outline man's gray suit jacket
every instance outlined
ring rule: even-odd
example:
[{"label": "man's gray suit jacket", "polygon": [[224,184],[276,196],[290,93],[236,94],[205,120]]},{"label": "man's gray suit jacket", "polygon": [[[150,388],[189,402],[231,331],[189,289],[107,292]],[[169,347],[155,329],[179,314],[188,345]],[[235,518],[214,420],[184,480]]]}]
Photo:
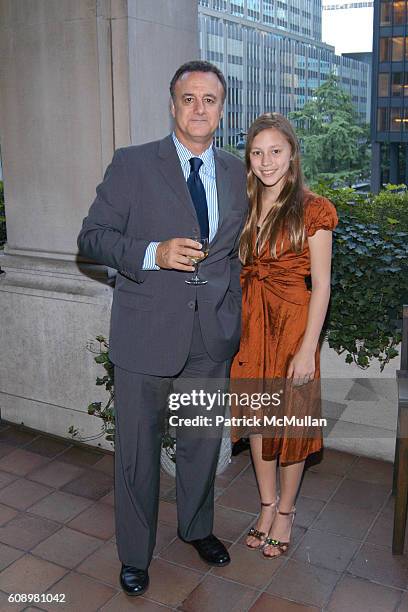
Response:
[{"label": "man's gray suit jacket", "polygon": [[97,188],[97,196],[84,220],[78,239],[78,246],[82,255],[118,270],[112,306],[110,337],[110,357],[114,364],[128,371],[160,376],[174,376],[182,370],[190,349],[196,300],[205,346],[211,358],[220,362],[230,359],[237,350],[240,336],[241,298],[240,281],[240,264],[237,253],[240,232],[247,212],[246,175],[242,161],[223,150],[214,149],[219,213],[218,231],[210,244],[209,257],[200,264],[201,274],[209,283],[197,287],[184,283],[191,273],[165,269],[146,271],[142,269],[146,248],[151,241],[164,241],[178,237],[191,237],[198,228],[198,221],[172,138],[169,136],[160,141],[118,149],[106,171],[103,181]]}]

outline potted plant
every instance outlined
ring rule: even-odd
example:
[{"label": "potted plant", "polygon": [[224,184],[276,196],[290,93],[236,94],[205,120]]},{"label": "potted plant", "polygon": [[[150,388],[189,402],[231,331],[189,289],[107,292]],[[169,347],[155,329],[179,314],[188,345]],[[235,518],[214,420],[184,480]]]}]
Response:
[{"label": "potted plant", "polygon": [[[88,414],[99,418],[103,421],[100,433],[94,436],[86,438],[81,438],[81,441],[88,441],[102,436],[114,446],[115,438],[114,388],[114,367],[109,358],[109,346],[105,336],[97,336],[95,341],[99,344],[89,343],[87,348],[91,352],[95,354],[94,361],[103,367],[105,371],[103,376],[96,378],[96,386],[104,386],[108,394],[105,403],[101,402],[93,402],[87,406],[87,410]],[[162,438],[161,459],[162,468],[170,475],[175,476],[176,470],[176,440],[173,432],[169,424],[168,416],[168,412],[166,412],[164,433]],[[222,473],[230,462],[231,450],[231,444],[229,436],[224,436],[222,440],[217,470],[217,474]],[[69,430],[70,435],[74,437],[79,437],[80,435],[78,430],[71,426]]]}]

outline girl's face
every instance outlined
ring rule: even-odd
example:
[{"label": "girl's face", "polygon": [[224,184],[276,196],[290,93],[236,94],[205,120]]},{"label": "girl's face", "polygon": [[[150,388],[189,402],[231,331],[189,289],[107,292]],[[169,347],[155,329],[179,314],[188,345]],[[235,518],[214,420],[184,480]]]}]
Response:
[{"label": "girl's face", "polygon": [[266,187],[283,187],[285,182],[285,178],[289,168],[291,157],[291,147],[287,139],[280,131],[275,128],[269,128],[260,132],[253,140],[250,152],[250,160],[252,172],[257,176]]}]

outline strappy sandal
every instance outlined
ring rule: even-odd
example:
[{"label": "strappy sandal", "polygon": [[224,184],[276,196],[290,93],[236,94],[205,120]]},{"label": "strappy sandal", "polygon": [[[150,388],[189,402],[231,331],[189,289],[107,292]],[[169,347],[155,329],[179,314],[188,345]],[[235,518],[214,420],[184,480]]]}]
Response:
[{"label": "strappy sandal", "polygon": [[[267,533],[260,531],[254,527],[251,527],[247,534],[247,537],[252,536],[260,542],[257,546],[252,546],[246,543],[247,548],[254,550],[258,550],[262,549],[265,543],[267,537]],[[269,503],[265,503],[261,502],[261,507],[276,507],[278,503],[279,499],[278,497],[274,502]]]},{"label": "strappy sandal", "polygon": [[[279,540],[267,537],[264,542],[262,549],[262,553],[265,559],[275,559],[287,553],[288,549],[289,549],[290,541],[286,542],[283,542]],[[292,515],[291,530],[294,522],[296,512],[296,508],[294,506],[290,512],[282,512],[277,508],[276,512],[280,514],[285,516]],[[265,549],[269,546],[276,548],[279,552],[279,554],[269,555],[265,553]]]}]

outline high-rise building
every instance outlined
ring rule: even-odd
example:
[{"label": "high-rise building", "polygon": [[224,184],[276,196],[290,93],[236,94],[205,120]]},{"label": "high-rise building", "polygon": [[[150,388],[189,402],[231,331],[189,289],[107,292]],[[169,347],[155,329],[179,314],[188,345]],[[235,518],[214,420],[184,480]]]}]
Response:
[{"label": "high-rise building", "polygon": [[[373,66],[373,82],[371,134],[372,140],[372,190],[378,192],[383,179],[395,184],[402,182],[408,183],[408,33],[407,0],[382,1],[375,1],[374,12]],[[381,177],[381,165],[385,152],[388,156],[389,175]]]},{"label": "high-rise building", "polygon": [[321,42],[322,22],[322,9],[321,0],[199,0],[199,24],[201,57],[215,63],[225,74],[228,84],[228,96],[223,119],[217,134],[217,145],[237,145],[240,130],[246,130],[252,121],[261,113],[275,111],[285,114],[302,107],[313,94],[314,90],[325,81],[330,73],[338,75],[343,88],[350,93],[357,113],[362,122],[367,121],[369,66],[354,59],[335,55],[333,47]]}]

